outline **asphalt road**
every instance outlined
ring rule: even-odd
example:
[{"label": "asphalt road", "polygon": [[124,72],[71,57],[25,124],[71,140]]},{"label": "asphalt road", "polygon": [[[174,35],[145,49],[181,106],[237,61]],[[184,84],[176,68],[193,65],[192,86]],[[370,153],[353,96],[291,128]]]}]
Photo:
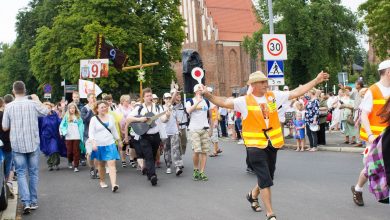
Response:
[{"label": "asphalt road", "polygon": [[[245,173],[245,150],[242,145],[237,145],[233,142],[221,141],[221,145],[224,151],[222,155],[216,158],[209,158],[206,173],[209,178],[209,182],[196,182],[192,180],[192,171],[191,152],[187,152],[185,159],[185,168],[182,176],[177,177],[173,174],[167,175],[164,168],[158,169],[159,181],[157,187],[152,187],[150,183],[133,168],[123,168],[118,166],[118,183],[120,187],[118,193],[113,193],[109,189],[101,189],[98,184],[98,180],[89,179],[88,168],[81,168],[79,174],[65,168],[66,162],[62,160],[62,170],[49,172],[46,167],[44,157],[41,158],[41,165],[39,195],[39,209],[22,219],[52,220],[57,219],[95,219],[125,219],[148,220],[163,219],[176,220],[220,220],[252,220],[265,219],[265,212],[256,213],[251,210],[250,205],[245,199],[245,195],[256,182],[255,176]],[[278,159],[275,177],[275,184],[272,188],[274,210],[277,215],[278,219],[291,220],[336,220],[380,220],[389,219],[390,213],[390,207],[376,202],[371,194],[365,189],[364,193],[365,207],[357,207],[352,201],[350,186],[354,184],[362,166],[360,154],[350,153],[318,152],[312,153],[283,150],[278,152]]]}]

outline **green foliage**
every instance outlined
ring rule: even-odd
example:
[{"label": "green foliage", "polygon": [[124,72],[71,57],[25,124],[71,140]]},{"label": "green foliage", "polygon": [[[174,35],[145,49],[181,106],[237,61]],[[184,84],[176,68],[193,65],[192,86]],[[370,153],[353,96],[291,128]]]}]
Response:
[{"label": "green foliage", "polygon": [[[315,0],[309,1],[299,0],[274,0],[273,3],[275,33],[282,33],[286,34],[288,50],[288,58],[285,62],[286,81],[289,86],[295,87],[306,82],[310,79],[314,78],[316,74],[322,70],[328,71],[332,76],[328,85],[337,84],[337,73],[343,69],[344,64],[349,64],[357,45],[356,35],[357,33],[357,21],[356,17],[351,11],[340,5],[340,1],[334,0]],[[261,34],[268,33],[267,15],[259,11],[259,17],[266,19],[263,28],[257,32],[250,38],[245,39],[244,45],[249,51],[252,56],[262,52],[262,38]],[[257,10],[265,10],[267,4],[267,0],[259,0]]]},{"label": "green foliage", "polygon": [[378,65],[374,64],[370,64],[367,59],[364,66],[363,74],[362,72],[363,79],[366,85],[371,85],[379,81],[380,77],[377,68],[378,70]]},{"label": "green foliage", "polygon": [[[76,84],[79,77],[79,59],[95,59],[95,46],[97,34],[102,34],[121,50],[129,55],[129,65],[137,65],[139,61],[138,43],[143,43],[143,63],[159,61],[161,65],[151,68],[146,68],[146,75],[147,81],[145,86],[149,86],[158,91],[169,86],[174,74],[170,67],[170,62],[178,60],[180,55],[181,43],[184,39],[183,22],[177,7],[180,2],[176,0],[166,1],[162,0],[134,1],[117,0],[113,1],[95,0],[86,1],[80,0],[66,0],[63,4],[51,27],[41,27],[38,31],[38,35],[36,39],[36,44],[31,50],[31,65],[34,75],[41,81],[48,81],[58,85],[63,78]],[[139,88],[135,71],[129,72],[120,72],[110,67],[108,78],[96,79],[97,84],[107,93],[112,93],[116,98],[120,95],[139,91]]]},{"label": "green foliage", "polygon": [[[19,12],[17,19],[17,38],[13,46],[1,45],[0,56],[0,80],[6,79],[5,84],[0,84],[0,92],[10,92],[10,83],[17,79],[25,80],[30,92],[38,92],[42,95],[42,86],[46,83],[50,83],[53,87],[53,96],[57,99],[62,96],[63,89],[59,86],[63,79],[76,85],[79,77],[79,59],[95,59],[95,47],[97,34],[102,34],[121,50],[130,56],[128,65],[139,65],[139,53],[138,44],[143,42],[143,63],[160,62],[158,66],[146,68],[146,77],[147,81],[144,86],[151,86],[155,93],[162,93],[162,89],[166,90],[174,77],[174,72],[171,68],[171,62],[179,60],[182,43],[185,37],[183,29],[184,23],[178,9],[181,0],[139,0],[135,1],[121,0],[34,0],[29,3],[29,7]],[[126,72],[118,72],[115,68],[110,67],[108,78],[96,79],[97,83],[105,93],[112,93],[116,99],[122,94],[134,93],[140,91],[135,70]]]},{"label": "green foliage", "polygon": [[360,5],[359,8],[360,15],[364,18],[364,22],[368,28],[368,34],[370,38],[372,45],[375,49],[376,54],[379,58],[384,59],[390,57],[390,22],[389,24],[390,18],[390,1],[386,0],[367,0],[364,4]]}]

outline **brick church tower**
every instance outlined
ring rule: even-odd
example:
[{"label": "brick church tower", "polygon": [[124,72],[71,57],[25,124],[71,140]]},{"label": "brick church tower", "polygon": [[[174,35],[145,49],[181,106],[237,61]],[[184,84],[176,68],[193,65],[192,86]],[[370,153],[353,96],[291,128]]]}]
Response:
[{"label": "brick church tower", "polygon": [[[203,66],[206,71],[206,84],[214,88],[216,94],[224,96],[230,96],[238,91],[240,87],[244,86],[250,74],[260,68],[260,59],[251,59],[242,46],[242,42],[245,36],[250,36],[260,28],[260,24],[257,22],[253,7],[252,0],[182,0],[182,4],[179,9],[185,21],[186,26],[184,29],[186,35],[186,39],[183,43],[183,49],[191,49],[197,51],[200,55],[203,62]],[[182,63],[175,63],[173,67],[176,73],[179,85],[183,85]]]}]

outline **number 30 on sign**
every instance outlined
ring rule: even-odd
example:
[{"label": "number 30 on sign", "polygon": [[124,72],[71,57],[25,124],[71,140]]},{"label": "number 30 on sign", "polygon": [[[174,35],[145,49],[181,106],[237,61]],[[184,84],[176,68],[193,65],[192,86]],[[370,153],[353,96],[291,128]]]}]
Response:
[{"label": "number 30 on sign", "polygon": [[108,77],[109,64],[109,60],[107,59],[91,59],[87,60],[80,60],[80,78],[82,79],[89,78],[93,78]]},{"label": "number 30 on sign", "polygon": [[286,36],[283,34],[263,34],[263,48],[264,60],[287,60],[287,53]]}]

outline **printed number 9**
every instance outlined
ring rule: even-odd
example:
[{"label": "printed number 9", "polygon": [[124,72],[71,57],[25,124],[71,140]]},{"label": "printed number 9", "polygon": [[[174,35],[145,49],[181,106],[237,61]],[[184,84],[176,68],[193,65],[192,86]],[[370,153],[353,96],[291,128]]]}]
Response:
[{"label": "printed number 9", "polygon": [[98,76],[98,68],[97,64],[93,64],[91,68],[92,73],[92,77],[94,78]]},{"label": "printed number 9", "polygon": [[270,50],[272,51],[276,51],[274,50],[279,51],[281,50],[281,45],[278,43],[270,43]]}]

